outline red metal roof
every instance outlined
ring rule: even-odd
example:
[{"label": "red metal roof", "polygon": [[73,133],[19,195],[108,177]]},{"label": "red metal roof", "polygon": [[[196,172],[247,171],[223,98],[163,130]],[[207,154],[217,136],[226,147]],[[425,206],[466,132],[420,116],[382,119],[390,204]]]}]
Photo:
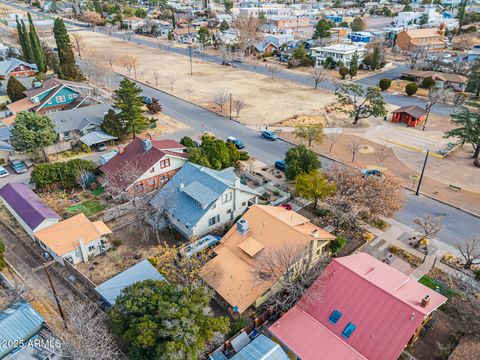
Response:
[{"label": "red metal roof", "polygon": [[165,156],[173,156],[187,158],[187,154],[171,151],[171,149],[185,149],[184,146],[173,140],[152,140],[152,146],[149,150],[145,151],[143,147],[143,140],[137,137],[125,147],[122,153],[115,156],[99,169],[113,181],[116,187],[121,187],[125,190],[138,179],[143,174],[152,167]]},{"label": "red metal roof", "polygon": [[[276,323],[270,327],[270,331],[303,360],[357,359],[382,360],[392,360],[397,359],[415,331],[426,316],[446,301],[445,297],[386,264],[364,253],[360,253],[332,260],[322,276],[311,287],[308,294],[292,309]],[[343,338],[342,333],[349,321],[357,327],[348,339]],[[335,309],[343,314],[336,324],[329,323],[329,317]],[[420,305],[422,298],[426,295],[430,295],[430,302],[425,308]]]}]

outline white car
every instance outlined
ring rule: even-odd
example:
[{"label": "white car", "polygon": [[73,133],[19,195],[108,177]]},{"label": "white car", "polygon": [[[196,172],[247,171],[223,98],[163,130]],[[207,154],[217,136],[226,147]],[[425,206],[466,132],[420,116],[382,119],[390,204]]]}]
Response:
[{"label": "white car", "polygon": [[4,167],[0,166],[0,177],[5,177],[9,175],[9,173]]}]

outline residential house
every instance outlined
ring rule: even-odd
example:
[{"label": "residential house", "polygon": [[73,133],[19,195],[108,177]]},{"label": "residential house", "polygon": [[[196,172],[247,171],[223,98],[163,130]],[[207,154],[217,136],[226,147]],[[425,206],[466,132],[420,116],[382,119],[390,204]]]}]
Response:
[{"label": "residential house", "polygon": [[10,125],[14,120],[17,113],[24,111],[30,111],[42,114],[78,108],[99,103],[93,96],[92,92],[93,88],[87,84],[51,78],[46,81],[40,86],[23,92],[27,97],[7,105],[11,113],[8,119],[3,119],[4,125]]},{"label": "residential house", "polygon": [[27,77],[34,76],[38,72],[38,68],[36,64],[31,64],[21,60],[15,58],[11,58],[1,61],[0,62],[0,77],[6,79],[12,76],[21,78],[22,77]]},{"label": "residential house", "polygon": [[220,245],[214,248],[215,257],[204,266],[201,273],[202,278],[216,293],[230,309],[241,314],[251,307],[258,307],[270,297],[281,289],[278,283],[254,281],[253,271],[265,260],[262,255],[275,253],[289,247],[302,253],[302,259],[313,264],[321,258],[323,250],[335,237],[326,231],[311,223],[310,220],[295,212],[280,207],[261,205],[253,205],[238,222],[236,226],[232,227],[222,239]]},{"label": "residential house", "polygon": [[314,283],[300,302],[268,328],[274,341],[281,343],[288,352],[290,359],[315,360],[348,359],[353,360],[397,360],[405,347],[415,341],[420,331],[435,310],[448,299],[443,296],[383,262],[365,253],[359,253],[349,256],[333,259],[324,272]]},{"label": "residential house", "polygon": [[134,30],[143,26],[145,20],[141,18],[133,16],[133,17],[124,18],[122,21],[122,26],[127,28],[131,30]]},{"label": "residential house", "polygon": [[[260,194],[240,182],[240,179],[236,176],[232,167],[219,171],[187,162],[182,168],[152,200],[150,204],[158,210],[164,211],[173,227],[174,227],[188,239],[192,239],[203,236],[233,220],[244,213],[248,207],[257,203]],[[109,163],[116,159],[116,155]]]},{"label": "residential house", "polygon": [[311,55],[315,60],[315,66],[320,66],[327,58],[331,58],[337,63],[340,61],[346,66],[348,67],[353,56],[356,52],[359,58],[358,64],[362,64],[366,52],[366,48],[360,45],[350,44],[335,44],[331,45],[322,47],[313,47],[311,50]]},{"label": "residential house", "polygon": [[242,331],[238,336],[232,339],[230,343],[235,352],[235,354],[231,357],[231,350],[228,350],[228,354],[217,351],[209,356],[208,360],[223,360],[227,359],[234,360],[289,360],[288,356],[284,352],[279,344],[276,343],[263,334],[257,334],[253,339]]},{"label": "residential house", "polygon": [[291,33],[297,34],[303,33],[308,30],[312,30],[313,28],[308,17],[300,16],[275,16],[267,19],[267,31],[274,33]]},{"label": "residential house", "polygon": [[249,46],[247,47],[246,52],[248,54],[257,56],[262,55],[270,55],[274,53],[279,51],[279,48],[272,43],[272,42],[265,40],[262,41],[257,43]]},{"label": "residential house", "polygon": [[65,260],[74,265],[83,262],[87,262],[93,257],[105,252],[108,248],[108,242],[104,236],[111,233],[111,230],[107,227],[103,221],[90,221],[82,212],[76,215],[51,226],[42,229],[34,233],[36,242],[56,260],[63,264]]},{"label": "residential house", "polygon": [[183,28],[177,28],[172,31],[174,39],[179,42],[187,44],[196,44],[198,41],[198,34],[197,29],[196,29],[192,27],[187,27]]},{"label": "residential house", "polygon": [[3,160],[4,162],[8,162],[10,158],[10,153],[11,155],[14,151],[14,149],[12,145],[8,142],[1,140],[0,141],[0,160]]},{"label": "residential house", "polygon": [[370,32],[361,31],[359,32],[350,32],[347,36],[353,43],[357,42],[364,43],[369,43],[375,40],[375,36],[374,34]]},{"label": "residential house", "polygon": [[443,24],[438,28],[412,29],[402,30],[396,37],[395,45],[402,50],[411,52],[419,50],[430,52],[438,51],[442,51],[446,49],[447,40],[445,37],[445,27]]},{"label": "residential house", "polygon": [[461,75],[449,73],[445,73],[433,71],[412,70],[405,72],[400,75],[404,78],[408,78],[417,83],[421,83],[425,78],[430,77],[436,82],[435,86],[442,88],[450,88],[454,90],[463,92],[465,89],[468,81],[467,77]]},{"label": "residential house", "polygon": [[11,213],[25,231],[34,239],[34,232],[49,227],[58,223],[61,217],[57,214],[41,200],[39,196],[34,193],[27,185],[20,183],[12,183],[5,184],[0,190],[0,196],[6,209]]},{"label": "residential house", "polygon": [[391,122],[401,122],[407,124],[408,127],[415,127],[420,124],[424,121],[427,114],[427,111],[424,109],[415,105],[401,107],[392,112],[392,117]]},{"label": "residential house", "polygon": [[89,146],[117,139],[118,138],[106,134],[101,128],[105,115],[112,106],[112,103],[102,103],[85,107],[47,114],[54,124],[56,133],[58,134],[58,141],[79,141]]},{"label": "residential house", "polygon": [[467,61],[470,62],[480,61],[480,44],[472,46],[472,47],[467,56]]},{"label": "residential house", "polygon": [[114,305],[117,297],[121,294],[123,289],[135,283],[147,280],[166,280],[147,259],[144,260],[129,268],[97,286],[95,290],[99,295],[102,300],[102,304],[106,307],[110,307]]},{"label": "residential house", "polygon": [[112,158],[105,164],[99,168],[102,173],[99,180],[112,195],[117,195],[123,191],[130,192],[148,192],[162,187],[170,180],[185,163],[187,160],[186,147],[173,140],[153,140],[147,139],[143,140],[137,137],[125,147],[119,145],[118,154]]},{"label": "residential house", "polygon": [[268,42],[273,44],[276,48],[280,48],[283,46],[287,46],[289,42],[295,41],[294,40],[294,36],[291,34],[272,34],[270,35],[266,35],[264,39],[265,42]]},{"label": "residential house", "polygon": [[61,342],[45,331],[45,319],[36,311],[32,305],[24,300],[10,304],[0,312],[0,341],[2,345],[0,348],[0,359],[17,360],[31,359],[46,360],[51,360],[60,359],[59,350]]}]

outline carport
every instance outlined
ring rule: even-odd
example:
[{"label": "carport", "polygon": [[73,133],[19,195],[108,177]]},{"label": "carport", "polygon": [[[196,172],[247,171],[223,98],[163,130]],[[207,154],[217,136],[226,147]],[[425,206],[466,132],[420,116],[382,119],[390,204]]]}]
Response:
[{"label": "carport", "polygon": [[90,132],[83,136],[78,139],[84,144],[90,147],[94,145],[96,145],[110,141],[113,146],[114,139],[115,140],[117,140],[117,137],[112,136],[108,134],[101,130],[97,130]]}]

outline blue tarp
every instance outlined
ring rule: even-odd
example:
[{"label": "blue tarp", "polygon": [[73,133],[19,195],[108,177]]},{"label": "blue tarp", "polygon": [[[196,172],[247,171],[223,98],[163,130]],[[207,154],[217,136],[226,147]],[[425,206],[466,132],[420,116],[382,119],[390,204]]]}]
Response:
[{"label": "blue tarp", "polygon": [[96,287],[95,289],[102,298],[107,306],[112,306],[115,304],[115,300],[121,293],[124,288],[137,282],[148,280],[165,280],[165,278],[153,267],[149,261],[145,259],[139,263],[124,271]]}]

